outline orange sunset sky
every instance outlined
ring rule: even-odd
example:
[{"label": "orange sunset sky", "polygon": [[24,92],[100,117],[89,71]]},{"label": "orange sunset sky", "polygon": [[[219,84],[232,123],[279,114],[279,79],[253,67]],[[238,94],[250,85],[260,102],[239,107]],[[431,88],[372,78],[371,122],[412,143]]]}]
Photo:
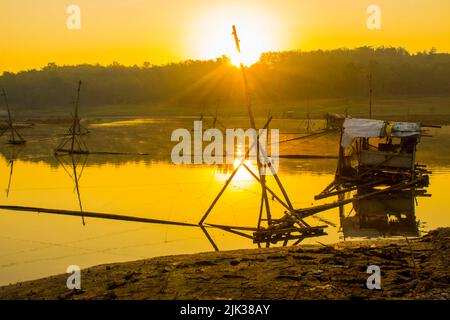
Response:
[{"label": "orange sunset sky", "polygon": [[[16,71],[34,68],[40,68],[50,62],[65,64],[96,63],[109,64],[115,61],[127,65],[141,65],[145,60],[155,64],[161,64],[189,59],[205,59],[214,58],[223,54],[232,55],[234,49],[231,34],[231,25],[236,24],[241,38],[242,50],[249,63],[256,61],[261,52],[298,49],[304,50],[327,49],[368,45],[402,46],[413,52],[437,48],[438,52],[450,52],[450,0],[371,0],[313,0],[169,0],[163,1],[145,0],[0,0],[0,28],[3,37],[0,43],[0,71]],[[366,9],[371,3],[381,7],[381,30],[369,30],[366,25],[367,16]],[[69,30],[66,26],[67,15],[66,10],[71,3],[81,8],[81,30]]]}]

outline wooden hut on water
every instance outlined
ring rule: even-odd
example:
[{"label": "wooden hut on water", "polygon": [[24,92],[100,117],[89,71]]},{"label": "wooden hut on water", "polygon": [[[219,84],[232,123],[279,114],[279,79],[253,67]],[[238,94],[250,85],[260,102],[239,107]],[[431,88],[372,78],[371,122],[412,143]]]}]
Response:
[{"label": "wooden hut on water", "polygon": [[416,147],[420,140],[422,131],[420,123],[404,122],[394,122],[382,120],[349,118],[345,118],[342,124],[339,151],[339,156],[335,179],[323,192],[314,198],[319,199],[334,195],[338,195],[348,191],[367,187],[374,188],[378,186],[388,186],[392,189],[401,190],[408,187],[420,188],[428,185],[428,172],[423,165],[416,164]]},{"label": "wooden hut on water", "polygon": [[331,113],[330,112],[325,114],[326,126],[326,130],[332,130],[339,129],[342,127],[343,123],[346,118],[346,115],[343,114]]}]

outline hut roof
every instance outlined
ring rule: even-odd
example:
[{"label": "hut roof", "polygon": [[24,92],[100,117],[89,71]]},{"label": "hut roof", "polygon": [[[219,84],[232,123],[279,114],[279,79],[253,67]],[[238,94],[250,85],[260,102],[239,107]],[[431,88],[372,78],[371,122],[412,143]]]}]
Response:
[{"label": "hut roof", "polygon": [[341,143],[343,147],[349,147],[355,138],[360,138],[383,137],[389,136],[396,137],[401,137],[420,136],[420,124],[411,122],[396,122],[381,120],[350,118],[345,118],[343,125],[343,134]]}]

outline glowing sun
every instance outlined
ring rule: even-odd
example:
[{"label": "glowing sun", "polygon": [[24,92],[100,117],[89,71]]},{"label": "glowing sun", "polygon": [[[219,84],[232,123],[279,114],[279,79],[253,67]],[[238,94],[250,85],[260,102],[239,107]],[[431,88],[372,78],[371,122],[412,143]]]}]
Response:
[{"label": "glowing sun", "polygon": [[[197,29],[200,29],[198,38],[200,42],[197,47],[201,53],[198,55],[205,59],[209,59],[218,57],[225,55],[229,57],[232,64],[238,66],[242,62],[245,66],[249,66],[257,62],[263,52],[278,50],[278,44],[272,27],[275,23],[274,18],[261,11],[239,8],[226,7],[218,9],[214,12],[208,11],[201,15]],[[232,33],[232,25],[236,25],[238,36],[240,40],[241,54],[237,52],[234,39]]]}]

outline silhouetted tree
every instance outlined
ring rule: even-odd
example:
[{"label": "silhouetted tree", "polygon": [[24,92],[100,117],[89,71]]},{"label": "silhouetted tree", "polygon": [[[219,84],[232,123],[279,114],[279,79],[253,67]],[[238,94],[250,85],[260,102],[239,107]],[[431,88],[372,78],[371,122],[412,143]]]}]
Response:
[{"label": "silhouetted tree", "polygon": [[[232,66],[228,57],[223,56],[214,60],[202,61],[191,60],[159,66],[144,62],[142,67],[135,66],[127,67],[115,62],[107,66],[82,64],[75,66],[58,66],[54,63],[50,63],[40,70],[29,70],[16,73],[4,72],[0,79],[0,86],[7,89],[11,103],[20,108],[36,109],[46,106],[70,107],[77,81],[81,79],[84,83],[82,101],[85,106],[93,106],[123,104],[144,104],[153,105],[166,103],[165,107],[170,108],[172,104],[188,105],[213,103],[219,99],[225,104],[242,106],[243,100],[240,74],[238,69]],[[411,54],[403,48],[381,47],[362,47],[354,49],[320,50],[307,52],[301,51],[269,52],[262,54],[259,62],[250,67],[248,71],[249,79],[255,99],[268,102],[293,100],[304,98],[354,98],[367,96],[367,74],[373,73],[373,88],[377,97],[388,96],[450,96],[450,54],[437,53],[434,48],[426,52]]]}]

